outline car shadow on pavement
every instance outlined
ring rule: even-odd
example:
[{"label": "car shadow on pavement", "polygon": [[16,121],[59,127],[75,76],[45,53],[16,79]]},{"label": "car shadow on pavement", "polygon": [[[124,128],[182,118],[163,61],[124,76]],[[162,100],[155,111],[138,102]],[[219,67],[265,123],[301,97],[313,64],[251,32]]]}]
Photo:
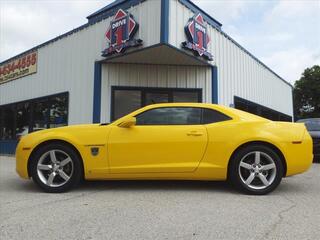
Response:
[{"label": "car shadow on pavement", "polygon": [[[228,182],[220,181],[196,181],[174,180],[109,180],[105,181],[84,181],[77,187],[70,192],[88,192],[107,191],[109,190],[123,192],[133,191],[140,192],[150,191],[154,192],[161,191],[168,191],[201,192],[221,193],[240,194]],[[16,179],[10,183],[8,178],[6,185],[11,187],[4,190],[7,192],[13,192],[20,191],[18,192],[38,193],[43,191],[35,185],[32,180],[20,180],[18,184]],[[308,190],[301,185],[288,181],[283,181],[277,189],[271,194],[274,195],[296,192],[305,192]]]},{"label": "car shadow on pavement", "polygon": [[86,181],[81,184],[75,191],[107,191],[112,189],[114,191],[151,191],[200,191],[221,192],[225,192],[236,193],[236,191],[226,182],[201,181],[169,180],[111,180],[107,181]]},{"label": "car shadow on pavement", "polygon": [[[144,191],[199,191],[228,193],[238,193],[227,182],[209,181],[197,181],[175,180],[108,180],[104,181],[83,181],[74,189],[70,192],[87,192],[106,191],[110,190],[115,191],[135,191],[139,192]],[[27,192],[31,193],[42,192],[40,188],[31,180],[13,179],[7,179],[5,185],[6,186],[10,186],[3,190],[9,192]]]}]

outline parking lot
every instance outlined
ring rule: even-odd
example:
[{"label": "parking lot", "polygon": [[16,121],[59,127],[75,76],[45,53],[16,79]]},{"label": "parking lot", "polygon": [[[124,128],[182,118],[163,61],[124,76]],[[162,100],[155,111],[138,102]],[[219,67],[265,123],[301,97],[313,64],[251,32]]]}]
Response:
[{"label": "parking lot", "polygon": [[20,179],[15,172],[15,163],[13,158],[0,156],[0,239],[174,239],[275,239],[320,239],[320,164],[314,164],[307,173],[285,179],[276,191],[267,196],[249,196],[240,194],[231,189],[226,183],[219,182],[161,181],[119,181],[87,182],[83,184],[76,190],[63,194],[49,194],[43,193],[30,181]]}]

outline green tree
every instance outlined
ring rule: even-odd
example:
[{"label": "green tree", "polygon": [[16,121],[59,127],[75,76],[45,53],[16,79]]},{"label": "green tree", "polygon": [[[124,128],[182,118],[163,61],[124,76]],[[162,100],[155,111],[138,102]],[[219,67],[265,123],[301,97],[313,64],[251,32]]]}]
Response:
[{"label": "green tree", "polygon": [[311,68],[305,69],[300,79],[295,82],[294,87],[293,93],[294,101],[294,106],[295,120],[306,118],[320,118],[320,65],[315,65]]}]

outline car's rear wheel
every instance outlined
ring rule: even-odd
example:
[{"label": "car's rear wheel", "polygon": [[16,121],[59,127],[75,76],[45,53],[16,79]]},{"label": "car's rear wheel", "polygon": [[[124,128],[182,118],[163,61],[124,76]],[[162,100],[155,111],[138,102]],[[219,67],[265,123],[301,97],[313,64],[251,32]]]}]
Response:
[{"label": "car's rear wheel", "polygon": [[280,183],[283,176],[283,165],[280,158],[276,152],[268,146],[260,145],[249,145],[236,153],[234,157],[231,161],[229,169],[229,179],[236,188],[241,191],[245,193],[250,194],[261,195],[269,193],[275,189]]},{"label": "car's rear wheel", "polygon": [[31,160],[30,170],[31,176],[34,182],[42,189],[47,192],[55,193],[64,192],[69,190],[80,182],[82,174],[82,166],[79,158],[76,152],[70,147],[66,145],[58,143],[52,143],[54,144],[49,144],[42,147],[36,151]]}]

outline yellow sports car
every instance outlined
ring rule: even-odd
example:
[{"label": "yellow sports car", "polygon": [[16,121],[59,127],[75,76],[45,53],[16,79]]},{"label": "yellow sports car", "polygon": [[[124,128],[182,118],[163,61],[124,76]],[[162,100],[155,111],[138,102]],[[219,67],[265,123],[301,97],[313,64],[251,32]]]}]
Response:
[{"label": "yellow sports car", "polygon": [[228,180],[238,189],[249,194],[265,194],[270,192],[278,186],[282,178],[304,172],[311,166],[313,157],[312,150],[312,140],[304,125],[300,123],[275,122],[235,109],[213,104],[195,103],[171,103],[150,105],[129,114],[109,124],[102,124],[80,125],[44,130],[32,133],[21,138],[16,150],[16,169],[21,178],[30,178],[46,192],[62,192],[68,190],[79,183],[81,179],[91,180],[124,179],[222,180]]}]

